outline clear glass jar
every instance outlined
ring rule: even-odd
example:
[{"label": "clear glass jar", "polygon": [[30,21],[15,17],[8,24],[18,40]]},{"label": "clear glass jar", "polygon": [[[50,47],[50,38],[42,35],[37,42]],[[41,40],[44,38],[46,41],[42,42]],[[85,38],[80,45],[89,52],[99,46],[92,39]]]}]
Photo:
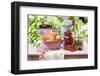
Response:
[{"label": "clear glass jar", "polygon": [[70,20],[64,20],[61,27],[61,36],[64,37],[64,32],[68,30],[70,30],[70,29],[72,25],[72,21]]}]

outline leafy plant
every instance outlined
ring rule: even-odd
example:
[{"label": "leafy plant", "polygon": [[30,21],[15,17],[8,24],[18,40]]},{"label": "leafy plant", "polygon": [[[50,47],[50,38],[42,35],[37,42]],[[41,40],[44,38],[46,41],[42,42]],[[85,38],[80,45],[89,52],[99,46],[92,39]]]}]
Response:
[{"label": "leafy plant", "polygon": [[75,19],[75,16],[70,16],[69,15],[68,20],[72,20]]},{"label": "leafy plant", "polygon": [[61,16],[52,16],[48,21],[48,22],[51,26],[52,28],[56,29],[60,29],[63,21],[63,17]]},{"label": "leafy plant", "polygon": [[41,21],[41,17],[30,15],[28,17],[28,43],[33,44],[35,46],[39,46],[40,44],[40,39],[41,39],[38,34],[36,30],[42,23]]},{"label": "leafy plant", "polygon": [[80,30],[83,25],[83,24],[81,20],[78,20],[76,24],[73,25],[71,31],[75,33],[76,33]]},{"label": "leafy plant", "polygon": [[79,19],[76,24],[73,25],[71,29],[71,30],[74,34],[75,36],[78,40],[83,40],[88,41],[88,34],[85,32],[87,31],[81,30],[83,25],[84,26],[85,26],[83,22],[81,22],[83,21]]},{"label": "leafy plant", "polygon": [[78,35],[78,37],[79,39],[84,40],[88,42],[88,35],[85,31],[81,31]]},{"label": "leafy plant", "polygon": [[31,25],[31,27],[36,29],[37,28],[42,24],[42,18],[39,16],[29,15],[28,18],[28,27],[30,27]]},{"label": "leafy plant", "polygon": [[28,32],[28,43],[32,44],[37,47],[38,46],[40,45],[40,41],[41,39],[38,34],[36,30],[34,29],[30,32]]},{"label": "leafy plant", "polygon": [[61,28],[61,24],[63,20],[62,16],[49,16],[51,17],[46,16],[42,16],[32,15],[28,15],[28,25],[27,23],[28,27],[28,43],[33,44],[35,46],[39,46],[41,42],[40,41],[41,39],[38,34],[36,30],[36,29],[40,28],[41,25],[47,24],[51,26],[51,28]]},{"label": "leafy plant", "polygon": [[88,20],[88,18],[86,17],[79,17],[80,21],[81,19],[83,23],[86,24],[87,24]]}]

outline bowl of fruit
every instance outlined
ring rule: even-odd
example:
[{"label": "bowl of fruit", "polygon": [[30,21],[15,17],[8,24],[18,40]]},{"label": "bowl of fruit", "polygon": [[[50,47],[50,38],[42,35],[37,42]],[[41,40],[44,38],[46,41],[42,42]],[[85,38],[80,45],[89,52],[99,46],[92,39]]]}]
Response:
[{"label": "bowl of fruit", "polygon": [[48,49],[53,50],[61,49],[60,48],[63,41],[61,38],[61,37],[58,33],[53,31],[49,31],[47,35],[43,36],[42,39],[44,43],[48,48]]}]

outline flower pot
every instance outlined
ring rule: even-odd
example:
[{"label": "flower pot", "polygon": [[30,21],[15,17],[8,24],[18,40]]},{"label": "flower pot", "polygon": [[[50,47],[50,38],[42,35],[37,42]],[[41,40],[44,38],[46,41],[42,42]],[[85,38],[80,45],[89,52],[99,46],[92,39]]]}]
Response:
[{"label": "flower pot", "polygon": [[40,36],[42,36],[46,35],[52,30],[56,32],[57,32],[61,31],[58,29],[46,28],[41,28],[37,29],[37,30]]},{"label": "flower pot", "polygon": [[83,40],[74,40],[74,45],[77,50],[83,50]]},{"label": "flower pot", "polygon": [[53,30],[50,28],[41,28],[37,29],[39,35],[42,36],[46,35],[50,30]]}]

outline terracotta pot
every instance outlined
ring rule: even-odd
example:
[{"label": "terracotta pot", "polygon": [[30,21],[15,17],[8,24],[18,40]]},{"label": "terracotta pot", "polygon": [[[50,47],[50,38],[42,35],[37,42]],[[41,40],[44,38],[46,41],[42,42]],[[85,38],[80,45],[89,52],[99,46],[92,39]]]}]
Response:
[{"label": "terracotta pot", "polygon": [[75,44],[79,45],[83,45],[83,40],[75,40]]},{"label": "terracotta pot", "polygon": [[83,48],[83,40],[75,40],[74,42],[74,46],[75,46],[77,50],[82,50]]},{"label": "terracotta pot", "polygon": [[52,30],[56,32],[57,32],[61,31],[58,29],[46,28],[41,28],[37,29],[38,33],[40,36],[44,36],[48,34],[48,32],[50,32]]},{"label": "terracotta pot", "polygon": [[37,30],[40,36],[42,36],[47,35],[50,30],[53,30],[49,28],[41,28],[37,29]]}]

